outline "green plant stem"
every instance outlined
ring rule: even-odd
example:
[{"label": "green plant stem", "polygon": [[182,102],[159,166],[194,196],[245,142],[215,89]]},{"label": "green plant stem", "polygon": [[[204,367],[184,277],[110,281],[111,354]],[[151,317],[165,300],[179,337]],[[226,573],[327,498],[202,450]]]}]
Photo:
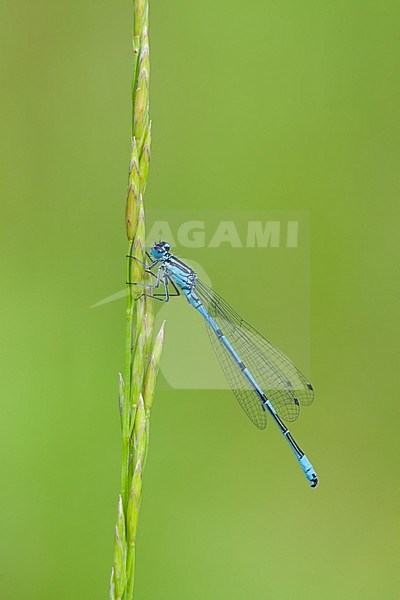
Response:
[{"label": "green plant stem", "polygon": [[[124,379],[120,374],[119,401],[121,417],[122,443],[121,489],[118,505],[117,522],[115,530],[114,557],[110,586],[110,600],[129,600],[133,599],[137,529],[141,500],[143,469],[148,449],[150,418],[164,335],[164,323],[153,344],[153,332],[154,318],[151,301],[142,295],[143,287],[139,285],[129,285],[127,294],[125,350],[126,354]],[[133,28],[132,144],[126,208],[126,230],[129,246],[127,263],[127,282],[147,283],[146,274],[139,261],[145,261],[145,224],[143,202],[150,160],[151,126],[149,115],[149,83],[148,0],[133,0],[134,23]]]}]

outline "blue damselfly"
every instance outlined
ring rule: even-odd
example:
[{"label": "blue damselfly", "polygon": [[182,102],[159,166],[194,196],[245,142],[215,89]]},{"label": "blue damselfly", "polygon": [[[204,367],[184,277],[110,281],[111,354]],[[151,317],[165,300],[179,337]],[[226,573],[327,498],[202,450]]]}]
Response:
[{"label": "blue damselfly", "polygon": [[188,301],[202,316],[205,320],[211,342],[227,379],[241,406],[253,423],[262,430],[266,427],[267,413],[271,416],[294,453],[311,486],[315,487],[318,483],[316,472],[307,457],[297,444],[282,420],[293,421],[298,417],[301,405],[309,405],[313,401],[314,393],[312,385],[283,353],[277,349],[244,320],[213,290],[202,282],[190,267],[171,253],[169,244],[163,240],[154,245],[147,256],[151,261],[150,265],[142,263],[146,271],[154,277],[155,282],[147,284],[128,283],[145,286],[149,295],[155,299],[168,302],[171,296],[178,296],[182,293]]}]

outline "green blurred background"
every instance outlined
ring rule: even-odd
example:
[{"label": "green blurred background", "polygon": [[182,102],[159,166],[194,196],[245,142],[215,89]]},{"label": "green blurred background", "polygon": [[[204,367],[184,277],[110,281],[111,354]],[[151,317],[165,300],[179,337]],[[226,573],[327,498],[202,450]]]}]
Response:
[{"label": "green blurred background", "polygon": [[[314,382],[318,399],[291,429],[320,473],[320,488],[311,490],[274,427],[260,433],[241,413],[229,391],[174,390],[161,380],[152,420],[152,440],[146,471],[138,550],[136,597],[141,600],[226,599],[394,599],[398,597],[399,520],[398,433],[399,414],[398,311],[399,124],[399,3],[392,1],[278,2],[226,0],[151,2],[153,157],[146,203],[154,216],[159,211],[246,211],[246,220],[253,211],[303,211],[309,220],[307,285],[268,268],[268,249],[260,289],[273,289],[272,299],[250,294],[257,271],[241,268],[241,286],[233,281],[236,257],[243,266],[250,255],[240,250],[185,250],[184,256],[200,262],[220,291],[250,320],[290,354]],[[34,600],[107,598],[120,470],[120,439],[117,404],[117,374],[124,362],[124,305],[122,300],[90,311],[91,304],[123,287],[125,244],[123,219],[130,146],[131,2],[20,0],[2,3],[1,100],[1,391],[1,598]],[[167,326],[166,356],[174,352],[174,319]]]}]

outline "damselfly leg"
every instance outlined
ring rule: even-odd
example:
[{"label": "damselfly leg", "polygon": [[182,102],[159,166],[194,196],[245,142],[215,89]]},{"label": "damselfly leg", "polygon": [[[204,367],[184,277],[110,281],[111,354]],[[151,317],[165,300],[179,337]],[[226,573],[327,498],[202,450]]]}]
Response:
[{"label": "damselfly leg", "polygon": [[[135,285],[140,286],[149,290],[157,290],[161,284],[164,288],[164,293],[157,293],[153,292],[149,294],[144,292],[135,299],[137,300],[144,296],[149,297],[162,302],[168,302],[171,297],[181,296],[180,295],[179,289],[173,281],[165,272],[161,267],[159,267],[156,274],[151,270],[159,261],[153,261],[152,264],[148,265],[132,255],[127,255],[127,257],[135,260],[145,268],[145,272],[153,276],[156,280],[154,284],[139,282],[126,281],[126,285]],[[168,288],[169,283],[171,284],[174,291],[170,292]],[[147,252],[145,253],[149,256]]]}]

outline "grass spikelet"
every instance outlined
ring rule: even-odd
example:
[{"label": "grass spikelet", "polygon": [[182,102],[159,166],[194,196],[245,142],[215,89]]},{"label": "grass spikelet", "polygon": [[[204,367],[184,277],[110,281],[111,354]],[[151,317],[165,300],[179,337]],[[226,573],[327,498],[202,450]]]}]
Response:
[{"label": "grass spikelet", "polygon": [[[141,502],[143,471],[148,448],[150,417],[150,410],[153,402],[156,379],[159,367],[164,331],[164,323],[153,344],[154,317],[152,301],[142,294],[145,289],[142,285],[128,285],[126,316],[126,344],[125,377],[119,376],[119,407],[121,415],[122,443],[121,491],[118,502],[117,523],[115,528],[114,557],[110,585],[110,600],[132,600],[135,580],[135,562],[138,521]],[[134,23],[133,30],[132,143],[125,214],[126,232],[128,242],[126,282],[147,283],[145,270],[139,261],[145,262],[145,219],[143,197],[146,186],[151,154],[151,125],[149,115],[149,84],[150,62],[148,35],[148,0],[133,0]]]},{"label": "grass spikelet", "polygon": [[159,369],[163,345],[165,321],[164,321],[156,338],[153,347],[146,371],[144,383],[144,403],[147,415],[149,415],[152,407],[154,396],[156,382]]}]

